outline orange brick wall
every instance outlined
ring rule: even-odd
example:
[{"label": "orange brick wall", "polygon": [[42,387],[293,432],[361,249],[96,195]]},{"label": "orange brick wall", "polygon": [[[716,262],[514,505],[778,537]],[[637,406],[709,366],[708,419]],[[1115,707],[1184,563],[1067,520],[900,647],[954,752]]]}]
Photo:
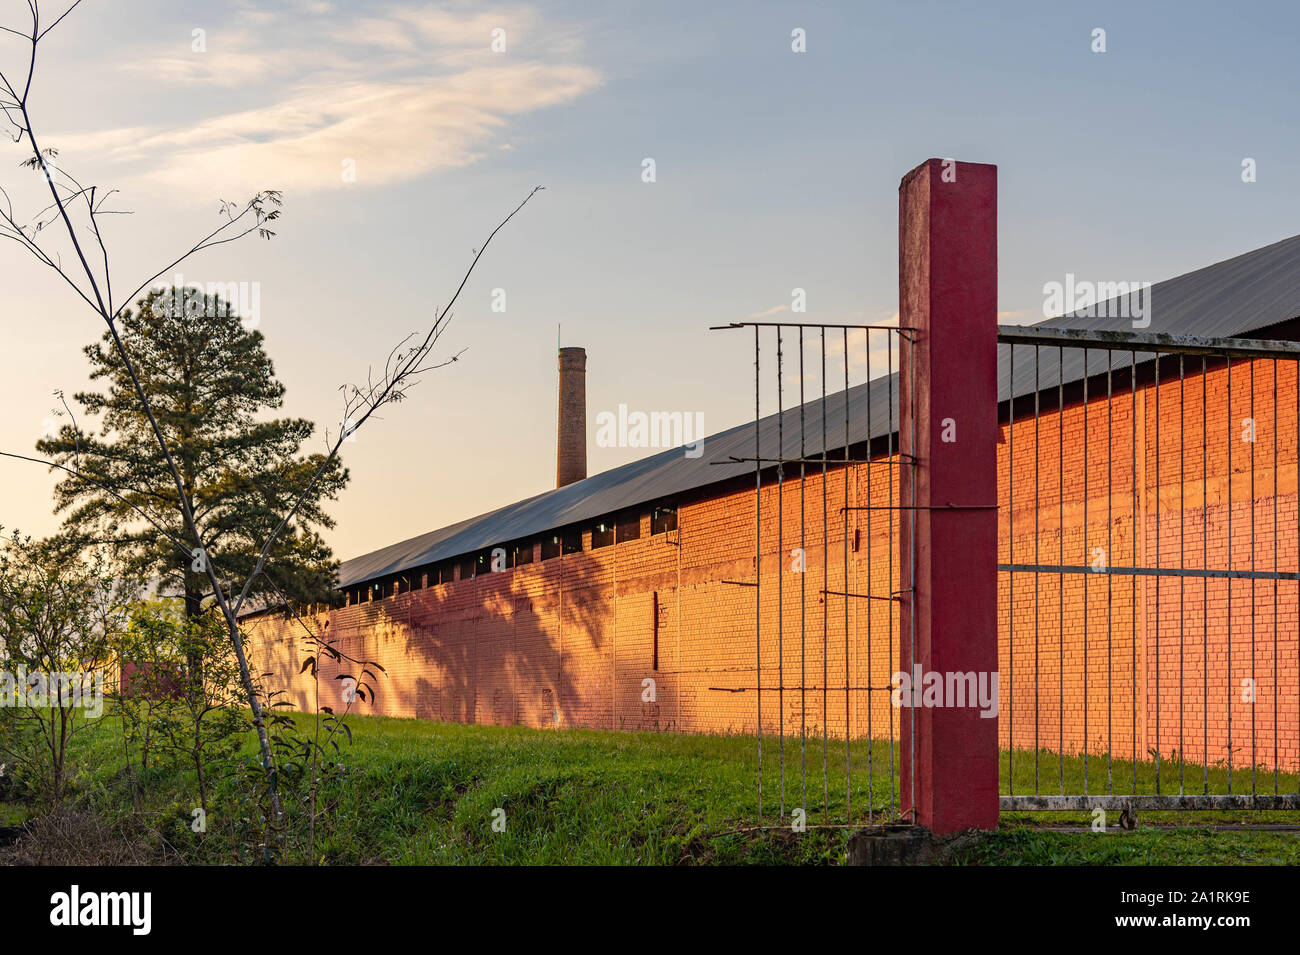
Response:
[{"label": "orange brick wall", "polygon": [[[481,723],[725,733],[754,733],[759,702],[755,639],[754,494],[752,484],[680,504],[677,531],[651,537],[645,515],[640,539],[331,611],[327,631],[352,656],[375,659],[387,669],[375,701],[354,704],[358,712]],[[1251,718],[1256,762],[1294,769],[1297,757],[1297,583],[1254,580],[1254,647],[1251,651],[1252,580],[1087,574],[1061,575],[1000,572],[1001,744],[1128,755],[1182,750],[1189,761],[1229,759],[1238,767],[1251,763]],[[1296,369],[1277,367],[1278,415],[1273,414],[1273,362],[1233,362],[1231,408],[1225,368],[1210,369],[1203,404],[1198,359],[1181,394],[1177,378],[1112,397],[1074,403],[1060,416],[1047,398],[1037,424],[1019,409],[998,447],[1001,562],[1086,565],[1102,547],[1111,566],[1174,566],[1201,567],[1204,543],[1210,568],[1273,569],[1275,506],[1279,571],[1296,571]],[[762,720],[765,732],[896,737],[899,713],[889,705],[888,685],[897,661],[896,606],[883,598],[900,586],[887,511],[848,511],[848,566],[845,561],[845,480],[851,505],[887,505],[898,465],[880,458],[870,466],[831,470],[825,482],[825,528],[821,469],[810,466],[804,482],[789,469],[781,491],[765,477],[761,503]],[[265,617],[249,625],[271,688],[285,688],[297,707],[311,707],[314,684],[300,669],[303,650],[290,625]],[[338,667],[321,668],[321,703],[339,709]],[[1256,441],[1243,443],[1241,419],[1248,416],[1253,366]],[[806,571],[793,573],[791,550],[800,545],[802,507]],[[659,669],[652,669],[654,594],[659,606]],[[1240,681],[1255,678],[1257,703],[1242,703]],[[1202,475],[1201,420],[1206,424],[1206,481]],[[647,679],[654,680],[655,702],[642,700]],[[1273,488],[1273,434],[1280,468]],[[1256,526],[1251,548],[1251,475]]]}]

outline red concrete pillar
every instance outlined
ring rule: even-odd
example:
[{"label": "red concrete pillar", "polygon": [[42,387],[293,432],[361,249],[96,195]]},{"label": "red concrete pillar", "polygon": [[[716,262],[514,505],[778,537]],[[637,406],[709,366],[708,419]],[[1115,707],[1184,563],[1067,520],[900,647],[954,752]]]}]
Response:
[{"label": "red concrete pillar", "polygon": [[901,338],[899,449],[916,460],[916,467],[900,466],[901,586],[914,586],[914,602],[903,595],[900,637],[900,670],[912,685],[901,709],[901,805],[914,821],[939,833],[996,826],[998,817],[997,711],[993,699],[998,661],[996,608],[997,285],[996,166],[931,159],[909,172],[900,183],[899,254],[900,327],[914,330],[914,342]]}]

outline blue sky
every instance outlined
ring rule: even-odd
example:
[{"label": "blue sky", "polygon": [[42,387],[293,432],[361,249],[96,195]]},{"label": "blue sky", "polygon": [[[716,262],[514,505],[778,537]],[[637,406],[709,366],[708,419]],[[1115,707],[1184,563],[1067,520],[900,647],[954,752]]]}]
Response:
[{"label": "blue sky", "polygon": [[[259,282],[261,331],[288,391],[288,412],[334,424],[340,383],[358,379],[446,299],[482,238],[536,183],[547,186],[490,249],[458,308],[446,347],[467,352],[345,446],[354,481],[336,507],[335,552],[345,558],[545,490],[554,483],[555,339],[588,348],[589,419],[624,402],[632,409],[701,412],[709,432],[743,422],[753,413],[750,339],[707,327],[768,312],[788,318],[793,287],[807,291],[807,321],[888,323],[897,311],[897,183],[906,171],[932,155],[999,165],[1000,307],[1004,322],[1041,319],[1044,284],[1072,274],[1096,280],[1157,281],[1300,232],[1300,130],[1295,122],[1297,8],[1277,2],[1234,8],[1192,3],[393,3],[194,3],[86,0],[43,44],[33,108],[38,129],[77,177],[124,190],[111,237],[120,286],[136,284],[213,223],[217,197],[237,199],[257,188],[284,188],[287,207],[276,240],[227,246],[183,267],[186,280]],[[0,369],[8,412],[0,426],[0,448],[29,452],[49,415],[55,387],[71,393],[86,383],[81,347],[99,334],[93,314],[15,248],[0,248],[0,318],[7,334]],[[51,477],[30,464],[0,463],[0,524],[48,533]],[[592,473],[644,455],[644,449],[591,447]],[[0,144],[0,184],[17,177],[18,148]],[[0,0],[0,22],[20,25],[25,3]],[[13,70],[18,47],[0,41],[0,65]],[[490,311],[492,289],[506,289],[506,312]],[[1106,30],[1106,53],[1091,52],[1093,28]],[[806,31],[806,53],[791,52],[792,29]],[[493,28],[506,30],[506,52],[490,50]],[[1257,160],[1257,182],[1240,178],[1245,157]],[[357,181],[344,184],[339,168],[354,158]],[[656,182],[641,179],[645,157],[656,160]],[[193,51],[193,30],[204,30],[205,51]]]}]

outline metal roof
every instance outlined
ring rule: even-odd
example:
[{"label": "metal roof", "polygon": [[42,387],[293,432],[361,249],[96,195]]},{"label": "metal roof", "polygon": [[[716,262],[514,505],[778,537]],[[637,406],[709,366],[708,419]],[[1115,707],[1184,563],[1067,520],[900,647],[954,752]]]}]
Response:
[{"label": "metal roof", "polygon": [[[752,421],[705,438],[701,457],[687,457],[684,448],[669,450],[343,562],[338,577],[340,588],[597,518],[753,472],[756,427]],[[1300,316],[1300,235],[1153,285],[1150,290],[1151,323],[1145,331],[1228,338]],[[1014,383],[1006,345],[1000,346],[999,400],[1057,386],[1058,360],[1065,383],[1083,378],[1083,351],[1068,348],[1058,358],[1053,347],[1045,346],[1036,382],[1031,346],[1015,346]],[[897,375],[883,376],[848,390],[849,445],[886,434],[897,427]],[[799,407],[787,408],[781,421],[775,413],[758,421],[759,457],[777,458],[778,433],[784,427],[780,458],[799,455]],[[1132,320],[1118,315],[1092,317],[1073,314],[1041,322],[1040,326],[1132,331]],[[825,398],[829,452],[845,447],[845,391]],[[821,454],[822,400],[820,396],[803,406],[806,457]],[[1112,368],[1126,367],[1130,353],[1115,351]],[[1089,357],[1088,374],[1106,370],[1101,358]]]},{"label": "metal roof", "polygon": [[[1234,336],[1300,317],[1300,235],[1152,285],[1149,291],[1150,324],[1140,331],[1209,338]],[[1011,346],[1004,345],[999,348],[999,401],[1055,387],[1062,378],[1065,385],[1084,378],[1085,351],[1066,347],[1062,354],[1053,346],[1041,346],[1036,377],[1033,346]],[[1101,331],[1135,331],[1131,318],[1120,316],[1110,299],[1103,315],[1069,314],[1035,324],[1040,328],[1071,328]],[[1087,354],[1087,375],[1106,371],[1106,355]],[[1130,351],[1116,350],[1110,356],[1112,369],[1124,369],[1133,361]],[[1153,360],[1155,356],[1138,353],[1137,364]]]}]

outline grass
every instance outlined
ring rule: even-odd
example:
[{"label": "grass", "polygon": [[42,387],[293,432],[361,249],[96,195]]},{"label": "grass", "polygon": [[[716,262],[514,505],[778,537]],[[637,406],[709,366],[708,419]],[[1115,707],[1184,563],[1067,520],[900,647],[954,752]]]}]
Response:
[{"label": "grass", "polygon": [[[804,754],[797,739],[785,743],[786,809],[800,803],[802,758],[807,758],[808,831],[775,825],[780,794],[778,743],[764,740],[764,807],[768,828],[757,827],[756,742],[753,738],[475,726],[373,717],[353,717],[354,744],[343,749],[346,776],[323,791],[330,811],[316,842],[316,861],[337,864],[838,864],[845,858],[845,744],[830,741],[823,778],[821,740],[810,740]],[[1113,826],[1105,833],[1063,830],[1091,822],[1086,814],[1006,814],[1001,828],[954,861],[974,865],[1300,863],[1300,832],[1252,830],[1213,831],[1210,824],[1300,822],[1292,813],[1218,813],[1142,814],[1143,828],[1130,833]],[[229,861],[234,827],[224,817],[236,804],[233,787],[223,783],[209,815],[209,834],[195,837],[188,828],[194,774],[162,767],[149,770],[148,811],[186,862]],[[80,803],[97,812],[128,806],[116,720],[110,718],[78,738],[74,788]],[[865,824],[867,764],[871,760],[875,785],[872,802],[876,823],[893,819],[887,788],[890,747],[880,741],[849,746],[854,823]],[[1057,792],[1059,767],[1065,768],[1066,792],[1081,792],[1083,760],[1039,753],[1039,789]],[[1015,754],[1016,791],[1033,792],[1034,753]],[[1088,760],[1091,791],[1105,791],[1105,758]],[[1131,792],[1132,764],[1114,762],[1115,792]],[[1138,763],[1139,791],[1154,791],[1154,765]],[[0,803],[0,825],[21,821],[24,806]],[[1211,792],[1226,784],[1226,769],[1211,769]],[[1176,762],[1171,790],[1168,766],[1161,772],[1165,790],[1177,792]],[[1295,777],[1281,778],[1281,791],[1295,791]],[[493,831],[497,810],[504,810],[504,831]],[[1272,792],[1271,771],[1259,787]],[[1148,827],[1152,824],[1180,824],[1175,830]]]}]

